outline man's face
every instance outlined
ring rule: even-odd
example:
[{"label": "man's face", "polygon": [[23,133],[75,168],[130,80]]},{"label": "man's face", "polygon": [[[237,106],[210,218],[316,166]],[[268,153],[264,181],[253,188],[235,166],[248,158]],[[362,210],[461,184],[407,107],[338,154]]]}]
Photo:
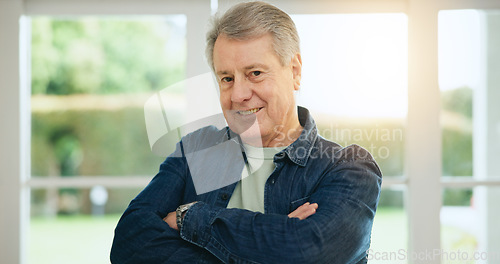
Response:
[{"label": "man's face", "polygon": [[300,84],[301,64],[300,54],[295,55],[287,66],[282,66],[272,47],[273,40],[270,33],[262,36],[245,41],[230,39],[223,35],[219,36],[215,43],[213,54],[214,67],[220,90],[220,99],[222,110],[230,128],[241,136],[246,143],[256,146],[272,147],[282,144],[287,145],[292,142],[287,142],[288,134],[301,130],[297,115],[294,96],[294,91],[299,89]]}]

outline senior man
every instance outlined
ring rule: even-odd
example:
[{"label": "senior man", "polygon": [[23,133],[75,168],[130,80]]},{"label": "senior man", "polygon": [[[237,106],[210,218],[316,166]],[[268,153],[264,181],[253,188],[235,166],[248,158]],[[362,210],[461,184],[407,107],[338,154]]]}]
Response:
[{"label": "senior man", "polygon": [[[177,150],[161,164],[159,172],[150,183],[130,204],[117,225],[111,255],[112,263],[365,263],[370,241],[371,230],[380,192],[381,172],[371,155],[361,147],[353,145],[344,148],[321,137],[308,110],[295,104],[294,94],[300,87],[302,63],[299,46],[299,39],[294,23],[286,13],[271,5],[261,2],[240,3],[215,20],[207,36],[207,57],[218,82],[220,93],[220,102],[228,127],[220,130],[212,126],[203,128],[184,137],[177,145]],[[204,151],[202,156],[212,156],[210,160],[195,168],[188,163],[191,146],[198,150],[217,145],[223,146],[221,142],[228,142],[216,156]],[[217,182],[236,175],[238,180],[201,193],[193,176],[196,171],[205,176],[204,183]],[[243,161],[240,166],[235,161],[239,156]],[[204,160],[200,157],[193,160]]]}]

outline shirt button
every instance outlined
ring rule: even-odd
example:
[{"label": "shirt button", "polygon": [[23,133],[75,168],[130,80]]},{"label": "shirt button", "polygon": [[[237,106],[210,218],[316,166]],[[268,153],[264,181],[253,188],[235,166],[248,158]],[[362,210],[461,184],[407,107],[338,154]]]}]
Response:
[{"label": "shirt button", "polygon": [[223,200],[227,200],[229,197],[229,195],[225,193],[221,195],[221,199]]},{"label": "shirt button", "polygon": [[283,158],[285,155],[285,153],[283,152],[279,153],[277,155],[278,158]]},{"label": "shirt button", "polygon": [[271,184],[274,184],[275,183],[275,179],[272,179],[271,182]]}]

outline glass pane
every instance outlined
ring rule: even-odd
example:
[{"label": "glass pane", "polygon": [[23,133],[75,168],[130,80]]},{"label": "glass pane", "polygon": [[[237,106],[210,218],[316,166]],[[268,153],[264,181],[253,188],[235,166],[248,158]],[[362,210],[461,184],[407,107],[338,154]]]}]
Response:
[{"label": "glass pane", "polygon": [[119,218],[131,199],[137,195],[142,188],[125,189],[95,187],[91,189],[49,189],[31,190],[31,197],[32,201],[28,251],[28,263],[47,264],[86,263],[109,263],[109,254],[114,234],[114,229]]},{"label": "glass pane", "polygon": [[88,17],[69,19],[50,17],[32,17],[32,147],[32,176],[52,177],[84,175],[143,175],[152,176],[156,171],[163,158],[155,156],[150,149],[144,121],[144,104],[153,93],[185,78],[185,36],[186,18],[182,14],[158,17]]},{"label": "glass pane", "polygon": [[379,204],[375,218],[372,233],[372,241],[368,257],[368,263],[392,263],[396,264],[407,263],[407,251],[408,227],[407,217],[403,203],[404,191],[393,189],[384,189],[381,193]]},{"label": "glass pane", "polygon": [[479,37],[480,24],[477,11],[471,10],[459,10],[457,11],[440,11],[439,16],[439,46],[439,83],[441,92],[442,110],[441,115],[442,137],[442,176],[473,176],[473,94],[479,83],[480,72],[479,47],[481,41]]},{"label": "glass pane", "polygon": [[371,152],[379,164],[386,177],[403,175],[405,121],[407,112],[407,17],[403,14],[337,14],[335,15],[294,15],[293,18],[296,23],[301,39],[301,49],[303,64],[301,89],[298,94],[298,103],[310,109],[315,118],[321,135],[342,145],[359,144]]},{"label": "glass pane", "polygon": [[496,10],[453,10],[439,12],[439,81],[442,97],[442,112],[441,116],[443,140],[443,176],[472,176],[476,179],[483,180],[500,177],[500,171],[497,163],[500,156],[500,130],[498,125],[500,121],[500,105],[498,104],[500,80],[499,76],[500,48],[500,12]]},{"label": "glass pane", "polygon": [[500,254],[497,249],[500,247],[500,236],[496,235],[500,232],[498,225],[498,217],[500,217],[500,211],[496,204],[500,195],[500,187],[492,187],[480,186],[472,189],[444,189],[443,196],[443,206],[441,210],[441,237],[442,249],[439,253],[443,263],[499,263],[500,259]]},{"label": "glass pane", "polygon": [[[153,154],[150,147],[144,119],[144,103],[156,92],[185,78],[186,49],[185,45],[186,17],[182,15],[131,17],[84,17],[76,18],[32,17],[32,117],[31,172],[32,176],[57,182],[60,177],[89,176],[140,176],[151,177],[157,173],[160,164],[164,158]],[[39,188],[31,190],[31,213],[28,263],[109,263],[109,255],[114,227],[128,204],[144,186],[124,189],[97,187],[93,189],[67,188]]]}]

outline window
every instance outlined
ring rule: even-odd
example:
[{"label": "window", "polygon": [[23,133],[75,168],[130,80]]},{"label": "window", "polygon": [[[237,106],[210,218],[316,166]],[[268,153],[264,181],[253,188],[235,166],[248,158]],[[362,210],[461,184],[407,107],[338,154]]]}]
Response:
[{"label": "window", "polygon": [[470,259],[492,263],[500,260],[496,250],[500,245],[500,238],[496,235],[500,230],[494,222],[498,219],[499,211],[493,204],[500,194],[498,186],[499,172],[495,165],[498,155],[498,128],[494,128],[499,120],[498,115],[499,109],[493,98],[498,98],[498,63],[500,59],[498,52],[500,37],[496,29],[500,24],[500,12],[479,10],[445,10],[439,12],[439,81],[442,103],[441,118],[443,150],[442,179],[446,182],[442,192],[443,205],[440,211],[442,247],[443,251],[450,254],[443,255],[444,264],[459,259]]},{"label": "window", "polygon": [[[32,58],[31,135],[31,211],[29,263],[106,263],[116,223],[130,201],[147,183],[156,172],[164,157],[155,156],[150,150],[144,119],[144,103],[151,94],[186,77],[186,18],[183,14],[170,16],[54,17],[36,16],[31,19],[32,36],[31,49]],[[129,186],[118,186],[119,181],[124,182],[130,181]]]}]

